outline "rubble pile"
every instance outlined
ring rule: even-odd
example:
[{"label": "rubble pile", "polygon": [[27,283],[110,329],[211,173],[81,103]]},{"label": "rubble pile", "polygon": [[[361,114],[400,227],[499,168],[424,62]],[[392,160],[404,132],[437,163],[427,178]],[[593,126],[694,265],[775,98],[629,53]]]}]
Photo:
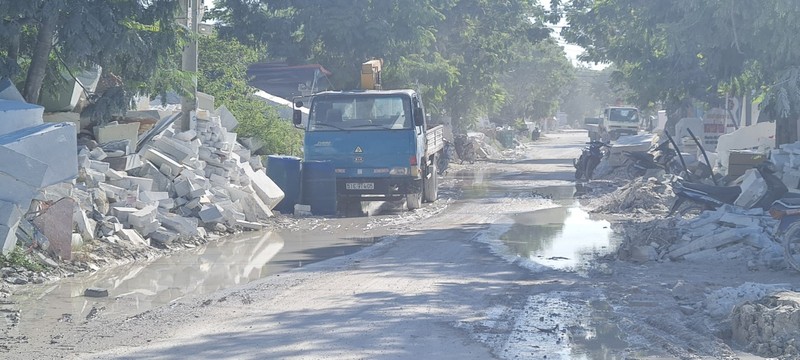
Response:
[{"label": "rubble pile", "polygon": [[18,229],[40,189],[74,179],[78,174],[76,151],[77,144],[75,124],[69,123],[44,123],[43,118],[44,107],[27,103],[9,81],[4,81],[0,101],[0,170],[0,236],[0,249],[4,255],[13,250],[16,244]]},{"label": "rubble pile", "polygon": [[706,211],[694,218],[688,219],[672,218],[651,220],[647,222],[630,222],[622,225],[626,234],[625,241],[620,247],[618,254],[620,259],[642,262],[667,259],[671,260],[706,261],[712,259],[746,260],[748,268],[755,270],[761,267],[773,269],[783,269],[787,266],[784,261],[783,249],[780,244],[773,240],[771,232],[777,222],[761,209],[753,209],[747,210],[737,207],[727,205],[713,211]]},{"label": "rubble pile", "polygon": [[754,209],[746,210],[738,207],[726,205],[714,211],[706,211],[696,218],[680,221],[677,225],[682,231],[681,241],[671,246],[665,255],[672,259],[702,260],[712,258],[748,259],[748,267],[754,269],[763,266],[773,269],[782,269],[786,267],[784,260],[783,250],[780,244],[773,240],[772,232],[778,222],[761,209]]},{"label": "rubble pile", "polygon": [[604,195],[601,199],[601,204],[593,210],[595,212],[610,213],[667,213],[671,202],[674,196],[669,185],[653,177],[647,178],[642,177],[633,180],[626,185],[609,194]]},{"label": "rubble pile", "polygon": [[[216,111],[200,110],[193,116],[192,130],[178,131],[172,124],[177,115],[163,119],[148,132],[140,134],[139,123],[112,123],[94,128],[93,139],[83,136],[77,141],[75,127],[71,123],[41,124],[42,107],[25,103],[0,100],[0,169],[0,242],[6,255],[18,244],[33,252],[44,266],[57,267],[61,259],[81,269],[98,269],[97,264],[118,259],[132,259],[149,256],[155,252],[155,247],[168,248],[174,243],[202,242],[211,236],[243,230],[260,230],[273,215],[272,210],[284,197],[284,193],[263,171],[262,160],[237,142],[236,119],[222,107]],[[15,111],[14,116],[4,116],[3,109]],[[5,271],[3,276],[8,277],[19,272]],[[14,130],[13,123],[18,123],[22,129]]]},{"label": "rubble pile", "polygon": [[[123,139],[96,145],[90,143],[81,148],[78,155],[81,177],[69,193],[81,206],[76,210],[75,217],[82,241],[100,240],[104,242],[143,246],[158,245],[167,247],[177,240],[186,240],[206,237],[208,230],[223,233],[238,230],[257,230],[262,228],[262,223],[272,216],[271,209],[283,198],[283,192],[264,174],[260,156],[250,156],[250,152],[236,142],[236,134],[223,127],[219,116],[200,111],[194,129],[180,132],[169,128],[154,137],[140,151],[133,153],[130,139]],[[108,162],[114,157],[140,157],[141,161]]]},{"label": "rubble pile", "polygon": [[679,240],[680,236],[675,230],[678,219],[671,218],[669,219],[655,219],[647,221],[632,221],[622,224],[624,239],[623,243],[619,247],[616,254],[620,260],[642,263],[661,259],[661,252]]},{"label": "rubble pile", "polygon": [[731,314],[733,339],[747,350],[760,356],[769,357],[797,358],[800,354],[800,293],[784,291],[775,293],[769,296],[764,297],[757,301],[746,302],[736,306]]}]

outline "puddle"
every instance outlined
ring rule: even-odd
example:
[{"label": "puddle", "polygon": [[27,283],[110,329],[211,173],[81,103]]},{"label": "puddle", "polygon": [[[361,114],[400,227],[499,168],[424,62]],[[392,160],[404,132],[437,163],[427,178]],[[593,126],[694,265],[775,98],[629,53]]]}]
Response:
[{"label": "puddle", "polygon": [[590,360],[620,360],[639,356],[642,354],[632,354],[628,349],[629,345],[624,334],[614,323],[612,311],[607,302],[596,298],[587,301],[585,293],[557,291],[530,296],[523,310],[524,315],[513,325],[512,333],[498,350],[506,358]]},{"label": "puddle", "polygon": [[[21,317],[18,327],[21,333],[36,334],[36,329],[66,319],[81,321],[100,308],[106,315],[121,316],[130,316],[171,302],[181,298],[199,296],[252,281],[263,277],[331,258],[351,254],[376,242],[376,238],[351,237],[347,238],[334,237],[323,231],[310,232],[294,231],[290,233],[264,232],[246,233],[212,242],[204,246],[174,254],[148,262],[139,262],[100,271],[90,274],[79,274],[74,277],[61,279],[55,284],[33,285],[13,295],[12,299],[20,311]],[[101,298],[83,297],[84,290],[91,287],[108,289],[109,296]]]},{"label": "puddle", "polygon": [[619,360],[628,358],[628,355],[615,354],[613,350],[620,351],[626,349],[628,345],[624,334],[617,325],[613,323],[609,317],[612,311],[610,305],[604,301],[595,300],[590,302],[591,314],[587,320],[586,324],[569,328],[573,343],[571,349],[571,359],[582,360]]},{"label": "puddle", "polygon": [[543,186],[542,182],[533,186],[532,174],[526,173],[516,173],[504,174],[480,170],[465,170],[457,173],[454,178],[464,182],[461,186],[463,193],[461,198],[472,200],[479,199],[483,200],[500,198],[541,197],[552,199],[556,201],[573,199],[576,192],[575,184],[569,182],[557,180],[547,180],[543,183],[554,183],[560,185]]},{"label": "puddle", "polygon": [[514,223],[508,231],[499,238],[517,255],[530,260],[538,264],[553,268],[564,270],[571,270],[583,267],[594,256],[606,254],[613,251],[619,240],[611,230],[609,222],[602,220],[594,220],[590,218],[588,213],[580,209],[579,203],[573,202],[569,207],[557,207],[524,213],[516,214],[511,217]]}]

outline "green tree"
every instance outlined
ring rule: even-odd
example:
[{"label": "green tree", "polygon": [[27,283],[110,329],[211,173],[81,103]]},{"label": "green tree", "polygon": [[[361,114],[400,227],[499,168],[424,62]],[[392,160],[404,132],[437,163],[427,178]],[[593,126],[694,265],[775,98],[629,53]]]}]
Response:
[{"label": "green tree", "polygon": [[[93,65],[100,65],[106,74],[113,74],[123,79],[128,96],[152,84],[151,79],[157,74],[164,76],[174,74],[178,64],[175,60],[181,49],[182,32],[175,22],[178,6],[177,1],[167,0],[140,1],[136,0],[32,0],[26,1],[0,0],[0,38],[0,42],[7,45],[0,51],[0,76],[21,78],[23,94],[27,101],[36,103],[39,99],[45,77],[48,72],[59,74],[64,70],[83,69]],[[122,92],[111,92],[116,95]]]},{"label": "green tree", "polygon": [[452,117],[455,131],[460,132],[472,127],[479,116],[499,110],[500,106],[508,101],[500,82],[501,76],[512,70],[517,59],[525,56],[517,51],[520,44],[537,42],[549,37],[549,31],[542,23],[543,10],[532,1],[518,0],[491,1],[485,0],[462,0],[460,1],[441,1],[442,12],[445,16],[445,22],[437,27],[438,31],[436,48],[458,71],[457,81],[446,89],[447,94],[444,105],[448,115]]},{"label": "green tree", "polygon": [[705,2],[686,0],[645,2],[632,0],[583,1],[556,1],[559,11],[553,13],[553,20],[564,14],[571,26],[561,31],[567,39],[588,49],[583,57],[587,60],[613,63],[618,72],[613,77],[624,82],[632,89],[639,106],[660,101],[667,105],[668,114],[690,99],[698,99],[707,103],[718,102],[721,94],[743,94],[760,93],[763,99],[762,108],[778,120],[778,144],[796,140],[796,120],[800,112],[800,84],[798,56],[800,51],[800,39],[793,35],[800,29],[800,20],[793,16],[800,11],[800,3],[790,0],[778,0],[767,2],[753,0]]},{"label": "green tree", "polygon": [[553,38],[536,43],[521,43],[518,51],[520,59],[514,63],[509,71],[501,75],[500,82],[502,88],[507,94],[507,100],[501,109],[498,115],[506,124],[519,119],[537,119],[554,116],[558,110],[568,85],[574,81],[575,69],[566,57],[563,48],[556,43]]},{"label": "green tree", "polygon": [[280,118],[274,108],[263,101],[252,97],[256,89],[247,84],[246,72],[248,65],[263,60],[263,49],[246,46],[235,40],[223,40],[216,36],[200,37],[198,68],[198,90],[214,96],[216,101],[225,105],[240,122],[236,130],[239,137],[254,137],[263,141],[265,145],[261,151],[265,154],[284,154],[297,155],[302,144],[302,132],[294,128],[291,122]]},{"label": "green tree", "polygon": [[317,62],[334,72],[333,81],[335,86],[344,89],[357,87],[360,63],[376,56],[385,59],[384,84],[387,88],[415,88],[424,94],[429,109],[435,113],[451,115],[459,127],[468,127],[470,119],[496,109],[506,100],[499,82],[500,75],[508,71],[515,57],[514,45],[524,42],[535,42],[548,37],[549,31],[542,23],[543,10],[530,0],[402,0],[388,1],[366,0],[334,0],[322,2],[310,0],[258,1],[238,0],[218,0],[211,16],[220,21],[220,35],[226,38],[236,38],[246,44],[269,44],[270,58],[285,60],[289,63]]}]

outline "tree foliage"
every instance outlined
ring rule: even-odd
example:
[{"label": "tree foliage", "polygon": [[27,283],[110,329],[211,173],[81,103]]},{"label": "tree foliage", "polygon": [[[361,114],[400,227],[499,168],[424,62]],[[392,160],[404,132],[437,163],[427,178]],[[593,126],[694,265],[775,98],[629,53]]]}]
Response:
[{"label": "tree foliage", "polygon": [[465,128],[479,115],[495,111],[508,100],[500,82],[501,75],[507,73],[521,54],[514,50],[520,43],[535,43],[548,37],[549,31],[543,24],[544,11],[531,0],[397,0],[391,1],[369,0],[332,0],[323,2],[311,0],[258,1],[254,0],[218,0],[211,16],[219,21],[220,35],[225,38],[234,38],[248,45],[269,45],[269,58],[287,61],[291,64],[314,62],[322,64],[334,73],[333,82],[336,87],[344,89],[357,87],[360,63],[373,58],[383,58],[385,66],[384,85],[388,88],[412,87],[422,92],[431,112],[452,116],[456,125]]},{"label": "tree foliage", "polygon": [[257,62],[263,58],[264,51],[244,45],[235,40],[224,40],[214,36],[200,38],[198,68],[198,90],[214,96],[216,101],[223,104],[232,112],[239,122],[236,130],[239,137],[254,137],[264,142],[265,146],[261,151],[267,154],[299,154],[302,143],[302,133],[293,127],[289,121],[280,119],[274,108],[251,96],[257,90],[247,85],[246,72],[248,65]]},{"label": "tree foliage", "polygon": [[520,58],[506,73],[502,74],[500,82],[507,95],[508,100],[501,109],[498,116],[506,122],[511,122],[517,119],[537,119],[554,116],[565,98],[569,85],[575,81],[575,69],[566,57],[563,48],[550,39],[533,44],[529,43],[520,44],[518,51]]},{"label": "tree foliage", "polygon": [[[102,66],[104,75],[122,79],[125,91],[112,91],[108,94],[129,96],[146,88],[152,88],[152,80],[157,75],[179,80],[177,59],[180,53],[182,41],[186,35],[175,21],[178,10],[178,2],[170,0],[111,0],[0,0],[0,43],[5,45],[0,51],[0,77],[12,77],[22,84],[23,94],[29,102],[38,102],[46,74],[73,72],[95,65]],[[175,88],[176,82],[163,81],[158,84]],[[49,76],[56,79],[60,76]]]},{"label": "tree foliage", "polygon": [[659,101],[676,106],[687,99],[697,99],[710,103],[718,100],[722,92],[737,95],[759,93],[765,101],[762,107],[777,118],[795,120],[800,112],[800,86],[798,79],[800,39],[794,35],[800,30],[800,20],[795,16],[800,10],[800,3],[792,0],[778,0],[766,2],[755,0],[727,1],[701,1],[685,0],[665,1],[609,0],[600,1],[578,0],[561,1],[552,0],[559,10],[552,13],[552,21],[564,15],[571,25],[562,32],[566,39],[586,48],[585,60],[612,63],[617,70],[613,77],[624,82],[633,90],[634,99],[640,105]]}]

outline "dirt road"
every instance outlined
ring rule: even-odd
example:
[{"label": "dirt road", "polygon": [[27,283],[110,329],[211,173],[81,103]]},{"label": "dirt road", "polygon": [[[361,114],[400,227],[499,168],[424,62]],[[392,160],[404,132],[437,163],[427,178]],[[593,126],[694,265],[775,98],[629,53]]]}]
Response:
[{"label": "dirt road", "polygon": [[[743,270],[741,264],[719,260],[701,263],[648,263],[640,265],[616,260],[612,256],[618,236],[611,233],[609,222],[589,216],[574,199],[572,158],[578,154],[586,133],[552,134],[519,153],[516,160],[477,163],[468,167],[455,164],[445,179],[443,199],[412,214],[390,214],[367,218],[361,228],[365,236],[387,234],[376,244],[356,253],[328,260],[199,297],[186,296],[165,306],[125,318],[99,314],[54,336],[42,329],[42,338],[32,338],[15,345],[8,358],[29,358],[280,359],[517,359],[711,359],[758,358],[739,352],[726,342],[725,320],[711,316],[707,296],[710,291],[747,282],[798,284],[794,274]],[[346,224],[350,219],[329,219],[330,224]]]}]

